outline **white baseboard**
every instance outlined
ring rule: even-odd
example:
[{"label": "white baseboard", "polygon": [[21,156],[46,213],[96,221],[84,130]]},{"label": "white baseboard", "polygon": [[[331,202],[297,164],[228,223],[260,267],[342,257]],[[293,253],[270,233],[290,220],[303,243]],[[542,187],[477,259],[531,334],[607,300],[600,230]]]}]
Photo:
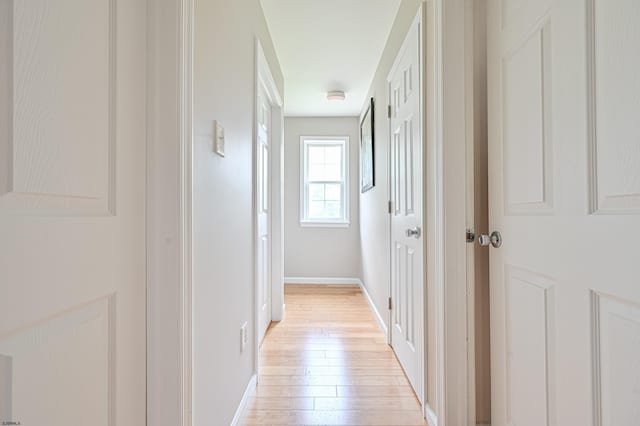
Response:
[{"label": "white baseboard", "polygon": [[242,418],[249,398],[252,394],[256,386],[257,382],[257,377],[254,373],[251,378],[246,388],[242,398],[231,423],[231,426],[235,426],[239,425]]},{"label": "white baseboard", "polygon": [[359,285],[370,307],[374,314],[379,326],[387,338],[389,337],[388,333],[388,329],[381,315],[373,301],[370,296],[364,284],[360,281]]},{"label": "white baseboard", "polygon": [[280,322],[284,320],[285,314],[285,310],[286,306],[287,305],[283,304],[280,312],[278,312],[278,314],[273,313],[273,310],[272,312],[272,316],[271,320],[274,322]]},{"label": "white baseboard", "polygon": [[316,277],[284,277],[284,284],[314,284],[345,285],[360,285],[361,283],[360,278],[338,278]]},{"label": "white baseboard", "polygon": [[427,404],[425,404],[425,409],[426,419],[429,426],[437,426],[438,424],[438,419],[436,414],[431,407]]}]

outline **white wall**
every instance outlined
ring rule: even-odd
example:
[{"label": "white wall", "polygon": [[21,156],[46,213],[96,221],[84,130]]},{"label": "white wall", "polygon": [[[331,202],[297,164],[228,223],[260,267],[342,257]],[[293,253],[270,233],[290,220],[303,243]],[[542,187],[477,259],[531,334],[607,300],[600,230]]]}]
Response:
[{"label": "white wall", "polygon": [[[260,38],[279,89],[283,93],[283,77],[273,48],[259,0],[225,1],[195,0],[194,112],[193,240],[194,320],[194,425],[229,425],[254,370],[254,354],[250,344],[241,354],[240,349],[240,328],[246,321],[250,332],[249,342],[253,341],[254,290],[253,283],[252,159],[254,100],[254,34]],[[212,152],[212,123],[215,118],[225,127],[226,157],[222,158]]]},{"label": "white wall", "polygon": [[[285,277],[334,278],[361,278],[361,264],[359,228],[359,125],[357,117],[285,117],[285,195],[284,199],[285,267]],[[346,228],[317,228],[300,226],[300,136],[349,136],[349,166],[350,226]]]},{"label": "white wall", "polygon": [[387,304],[390,288],[389,278],[390,274],[389,243],[389,217],[388,213],[389,187],[388,159],[389,151],[389,122],[387,116],[388,94],[387,77],[395,58],[421,3],[421,0],[403,0],[401,4],[372,83],[362,113],[367,109],[369,97],[375,98],[375,115],[374,119],[375,133],[375,186],[372,190],[360,195],[360,226],[363,282],[375,304],[388,326]]}]

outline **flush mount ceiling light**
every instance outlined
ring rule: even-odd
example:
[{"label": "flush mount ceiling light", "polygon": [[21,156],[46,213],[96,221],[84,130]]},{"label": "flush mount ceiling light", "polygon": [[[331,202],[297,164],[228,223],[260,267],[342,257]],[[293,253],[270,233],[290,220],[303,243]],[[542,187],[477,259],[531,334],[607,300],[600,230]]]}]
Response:
[{"label": "flush mount ceiling light", "polygon": [[327,94],[327,100],[332,101],[344,101],[345,99],[345,93],[342,91],[329,91]]}]

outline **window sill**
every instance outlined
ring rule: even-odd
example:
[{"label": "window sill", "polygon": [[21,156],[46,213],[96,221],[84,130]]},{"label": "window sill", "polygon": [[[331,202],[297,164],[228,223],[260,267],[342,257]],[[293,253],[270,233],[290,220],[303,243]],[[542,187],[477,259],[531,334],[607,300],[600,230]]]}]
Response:
[{"label": "window sill", "polygon": [[325,222],[305,221],[301,221],[300,224],[301,227],[307,227],[330,228],[346,228],[350,227],[350,222]]}]

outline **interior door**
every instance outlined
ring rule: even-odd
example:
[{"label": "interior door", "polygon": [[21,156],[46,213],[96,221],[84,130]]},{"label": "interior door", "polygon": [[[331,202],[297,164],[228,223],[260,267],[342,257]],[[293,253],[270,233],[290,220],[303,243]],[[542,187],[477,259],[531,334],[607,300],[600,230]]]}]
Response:
[{"label": "interior door", "polygon": [[271,321],[271,231],[270,208],[270,152],[271,130],[271,104],[266,89],[260,83],[258,93],[257,153],[257,204],[258,240],[257,259],[259,298],[259,343],[263,340]]},{"label": "interior door", "polygon": [[489,0],[488,31],[490,229],[502,232],[503,247],[490,249],[491,303],[492,425],[583,425],[608,426],[637,425],[640,414],[640,289],[638,274],[640,227],[640,95],[640,2],[633,0],[547,0],[532,2],[512,0]]},{"label": "interior door", "polygon": [[417,20],[408,33],[389,76],[389,92],[391,107],[390,121],[391,205],[391,344],[419,399],[422,400],[423,284],[423,212],[422,195],[423,191],[421,107],[420,32],[419,22]]},{"label": "interior door", "polygon": [[63,426],[74,425],[144,425],[146,412],[145,265],[145,124],[146,4],[144,0],[68,0],[63,2],[31,1],[0,1],[0,420],[8,424]]}]

